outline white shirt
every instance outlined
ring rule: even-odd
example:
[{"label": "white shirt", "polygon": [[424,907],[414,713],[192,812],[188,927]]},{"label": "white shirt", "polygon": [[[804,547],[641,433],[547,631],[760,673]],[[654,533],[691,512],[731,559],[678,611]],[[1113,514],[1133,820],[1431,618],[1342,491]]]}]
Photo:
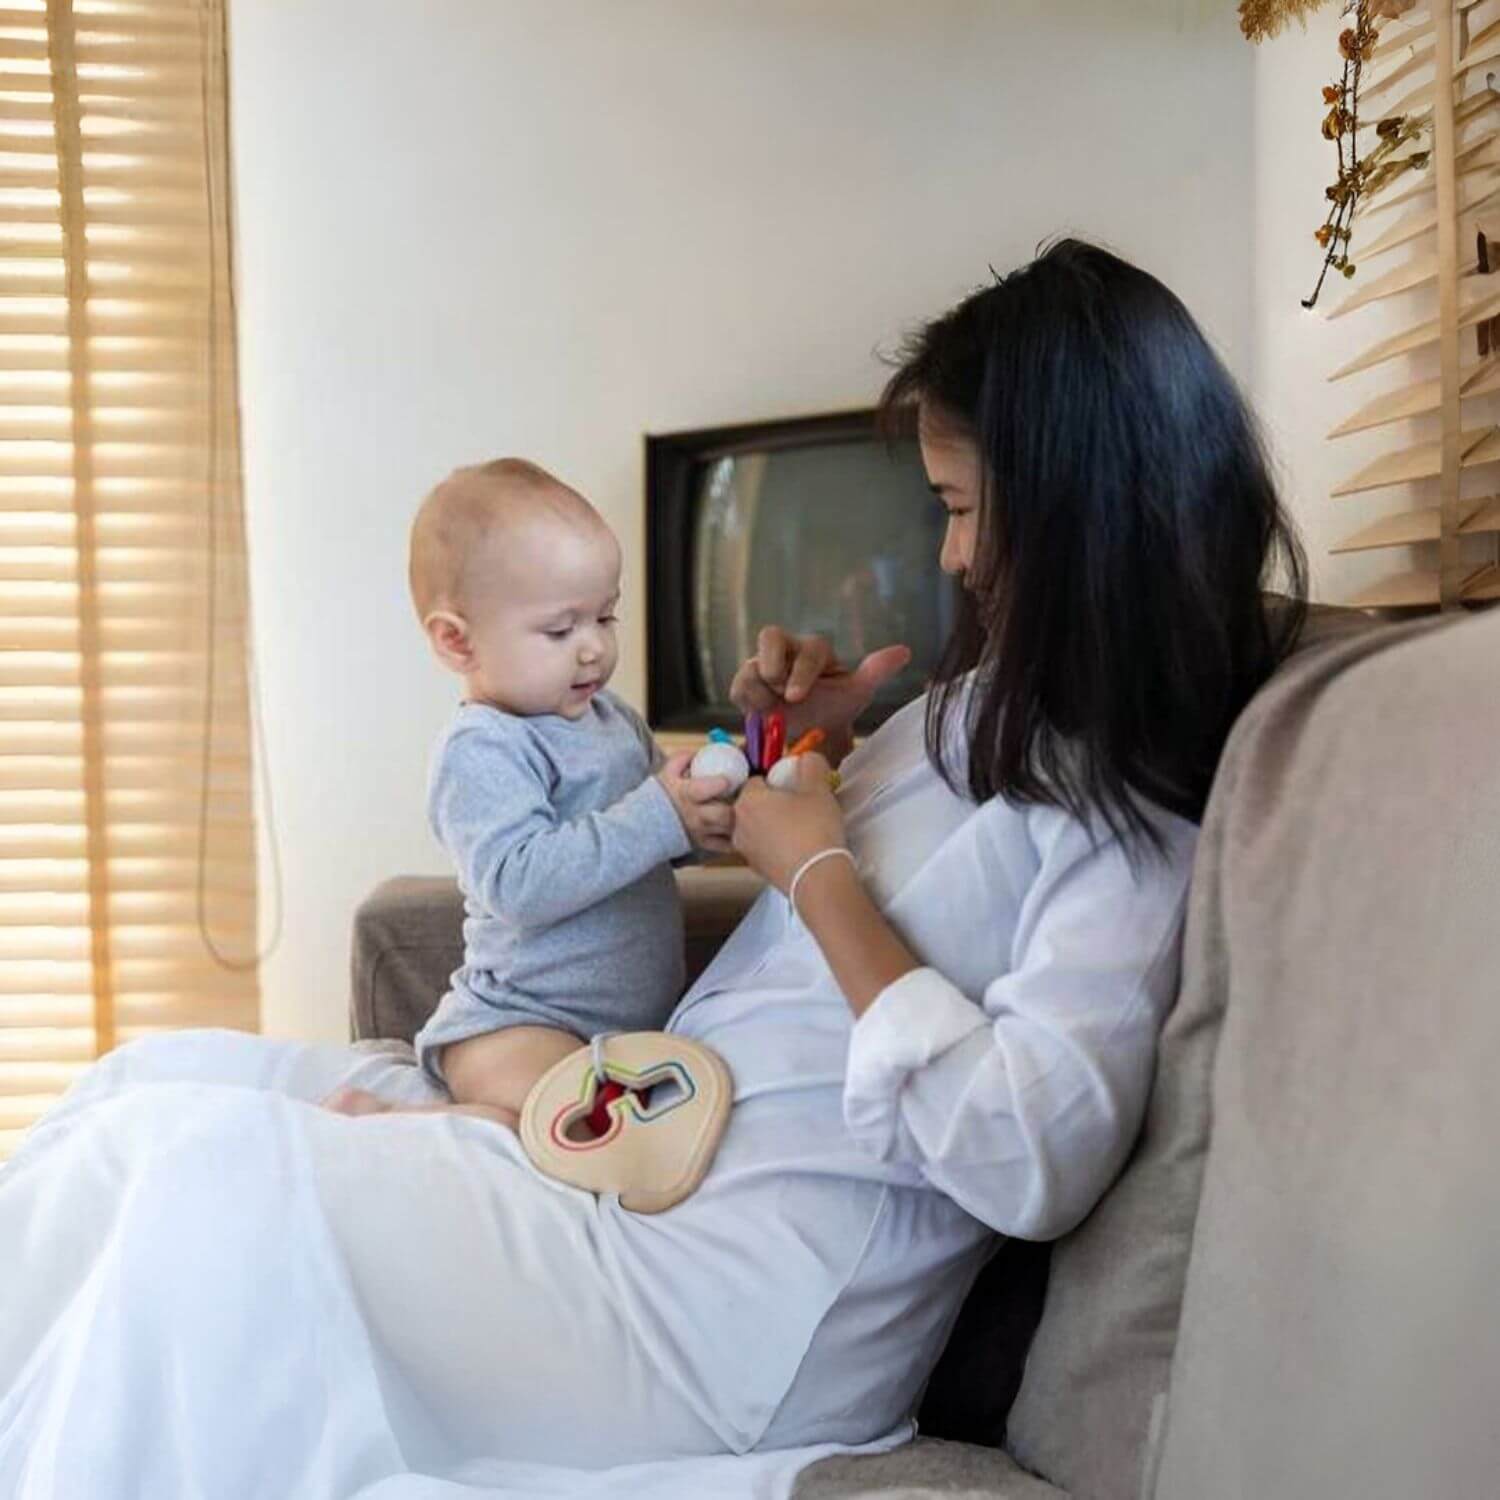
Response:
[{"label": "white shirt", "polygon": [[995,1231],[1026,1238],[1054,1238],[1080,1221],[1116,1174],[1138,1130],[1152,1076],[1157,1033],[1176,988],[1181,927],[1196,828],[1156,811],[1167,857],[1142,856],[1134,869],[1118,842],[1053,808],[974,802],[949,790],[926,759],[921,699],[899,713],[845,762],[841,799],[850,844],[872,896],[923,966],[890,985],[856,1022],[819,950],[779,893],[767,890],[678,1008],[669,1027],[717,1048],[735,1076],[735,1110],[714,1165],[698,1192],[665,1216],[601,1215],[608,1261],[639,1329],[664,1370],[733,1448],[813,1442],[835,1427],[851,1441],[850,1412],[869,1416],[868,1436],[886,1431],[910,1406]]}]

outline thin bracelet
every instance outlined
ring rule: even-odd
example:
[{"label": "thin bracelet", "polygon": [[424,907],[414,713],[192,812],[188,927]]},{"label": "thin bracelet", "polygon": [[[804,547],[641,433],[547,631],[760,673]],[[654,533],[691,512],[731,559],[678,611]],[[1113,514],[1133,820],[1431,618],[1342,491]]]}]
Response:
[{"label": "thin bracelet", "polygon": [[850,850],[842,846],[831,846],[811,856],[800,865],[791,878],[788,889],[788,901],[794,915],[800,922],[801,918],[796,905],[796,894],[799,882],[809,870],[821,862],[831,858],[839,857],[846,858],[857,871],[857,864]]}]

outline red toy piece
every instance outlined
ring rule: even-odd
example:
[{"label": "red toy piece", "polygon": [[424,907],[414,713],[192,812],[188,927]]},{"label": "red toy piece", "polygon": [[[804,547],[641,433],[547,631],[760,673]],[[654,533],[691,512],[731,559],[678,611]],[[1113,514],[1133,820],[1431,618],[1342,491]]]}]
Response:
[{"label": "red toy piece", "polygon": [[774,710],[768,715],[766,723],[763,762],[760,768],[763,772],[768,772],[783,755],[786,743],[786,721],[784,713],[779,710]]},{"label": "red toy piece", "polygon": [[608,1111],[610,1104],[622,1097],[627,1091],[625,1086],[612,1080],[605,1082],[597,1092],[593,1108],[587,1118],[588,1128],[597,1139],[608,1133],[611,1123]]}]

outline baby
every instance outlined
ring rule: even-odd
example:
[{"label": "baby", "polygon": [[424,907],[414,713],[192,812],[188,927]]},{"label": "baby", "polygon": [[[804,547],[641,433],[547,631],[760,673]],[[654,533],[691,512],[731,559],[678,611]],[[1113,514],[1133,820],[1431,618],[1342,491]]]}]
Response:
[{"label": "baby", "polygon": [[[436,657],[464,681],[464,700],[433,754],[428,801],[430,823],[455,863],[466,906],[464,963],[416,1041],[419,1062],[450,1091],[454,1109],[517,1127],[523,1100],[544,1071],[601,1031],[658,1029],[665,1021],[683,984],[683,928],[670,862],[699,848],[727,850],[733,819],[723,779],[689,779],[690,751],[665,761],[640,716],[605,689],[616,666],[615,612],[620,594],[621,551],[610,528],[586,500],[538,467],[514,458],[458,470],[425,498],[410,534],[410,584],[416,611]],[[324,1102],[345,1113],[373,1113],[395,1107],[363,1091],[344,1088]]]}]

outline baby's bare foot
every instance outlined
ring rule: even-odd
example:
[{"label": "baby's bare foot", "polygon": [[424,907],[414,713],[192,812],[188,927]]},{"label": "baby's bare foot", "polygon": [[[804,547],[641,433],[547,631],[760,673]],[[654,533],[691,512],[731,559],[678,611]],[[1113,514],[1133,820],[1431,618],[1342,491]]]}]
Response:
[{"label": "baby's bare foot", "polygon": [[393,1107],[390,1103],[365,1090],[349,1086],[340,1086],[320,1102],[325,1109],[351,1116],[359,1116],[390,1112]]}]

